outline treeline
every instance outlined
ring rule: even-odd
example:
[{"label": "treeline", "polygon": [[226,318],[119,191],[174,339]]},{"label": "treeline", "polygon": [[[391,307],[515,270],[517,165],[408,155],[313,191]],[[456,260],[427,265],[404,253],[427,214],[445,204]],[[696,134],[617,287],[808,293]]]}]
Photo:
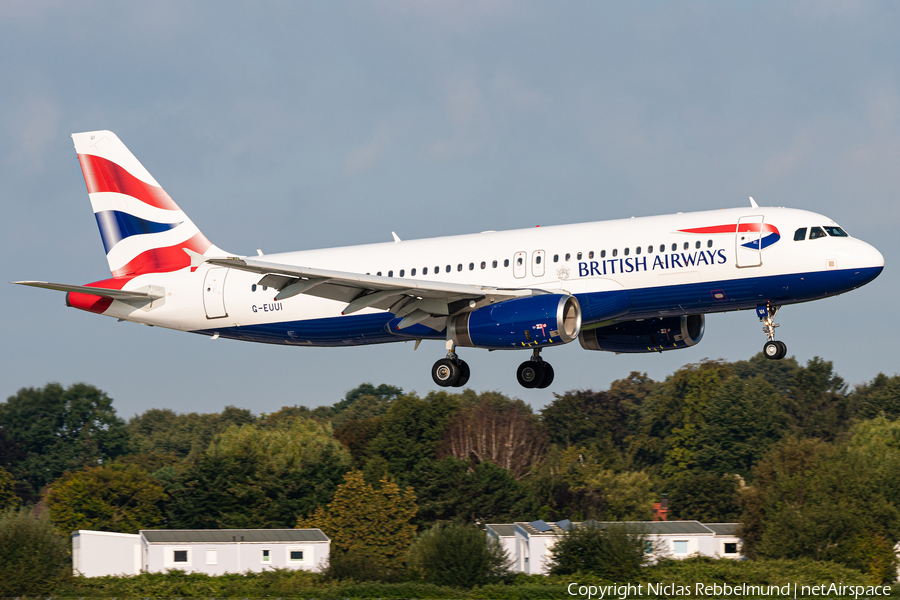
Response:
[{"label": "treeline", "polygon": [[[234,406],[212,414],[180,414],[167,409],[151,409],[124,422],[104,392],[85,384],[22,389],[0,406],[0,508],[38,504],[61,532],[83,529],[134,532],[142,528],[264,528],[318,525],[331,535],[341,553],[339,486],[368,486],[372,494],[398,494],[392,506],[407,515],[404,532],[422,532],[435,523],[479,523],[542,519],[644,520],[652,518],[652,504],[667,496],[671,518],[743,523],[744,553],[751,558],[832,560],[881,581],[892,578],[896,562],[892,548],[900,538],[900,376],[881,376],[851,390],[828,362],[815,357],[803,366],[790,359],[772,362],[759,355],[745,362],[706,361],[685,366],[660,382],[636,372],[612,383],[608,391],[573,391],[558,395],[536,414],[523,402],[492,392],[432,392],[422,398],[389,385],[362,384],[333,405],[312,409],[298,405],[260,416]],[[398,537],[388,559],[402,562],[417,533]]]}]

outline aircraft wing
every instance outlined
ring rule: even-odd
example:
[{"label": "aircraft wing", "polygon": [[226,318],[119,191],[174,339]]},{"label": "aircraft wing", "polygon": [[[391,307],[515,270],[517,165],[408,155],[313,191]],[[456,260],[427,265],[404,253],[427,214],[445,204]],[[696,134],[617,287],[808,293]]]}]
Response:
[{"label": "aircraft wing", "polygon": [[133,291],[127,291],[115,289],[76,285],[54,283],[38,281],[18,281],[12,283],[17,284],[60,291],[82,293],[123,301],[145,301],[149,302],[155,299],[162,297],[162,294],[149,292]]},{"label": "aircraft wing", "polygon": [[391,311],[402,320],[397,328],[401,329],[420,323],[439,331],[445,327],[445,317],[483,305],[513,298],[549,293],[544,290],[521,288],[497,288],[468,284],[460,284],[408,278],[397,278],[288,265],[241,257],[209,258],[192,255],[192,258],[215,265],[257,273],[263,276],[258,284],[275,288],[279,291],[274,300],[282,300],[300,294],[304,294],[348,303],[341,313],[346,315],[368,307]]}]

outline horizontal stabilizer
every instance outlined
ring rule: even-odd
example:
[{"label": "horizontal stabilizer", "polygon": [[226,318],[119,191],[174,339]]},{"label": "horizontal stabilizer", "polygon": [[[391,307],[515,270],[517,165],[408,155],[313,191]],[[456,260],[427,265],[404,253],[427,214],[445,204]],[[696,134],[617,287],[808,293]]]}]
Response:
[{"label": "horizontal stabilizer", "polygon": [[66,292],[83,293],[123,301],[151,301],[155,299],[163,297],[163,295],[158,293],[153,293],[132,291],[77,285],[62,284],[36,281],[19,281],[11,283]]}]

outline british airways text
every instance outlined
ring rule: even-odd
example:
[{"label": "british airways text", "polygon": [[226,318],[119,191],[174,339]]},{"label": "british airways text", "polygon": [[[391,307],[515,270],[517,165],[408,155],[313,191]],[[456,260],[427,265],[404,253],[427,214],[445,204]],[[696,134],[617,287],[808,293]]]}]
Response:
[{"label": "british airways text", "polygon": [[727,262],[724,250],[720,249],[716,251],[704,250],[688,253],[680,253],[662,254],[652,257],[652,265],[649,261],[651,256],[630,257],[597,261],[579,262],[579,277],[600,276],[611,274],[631,273],[636,271],[663,270],[704,265],[723,264]]}]

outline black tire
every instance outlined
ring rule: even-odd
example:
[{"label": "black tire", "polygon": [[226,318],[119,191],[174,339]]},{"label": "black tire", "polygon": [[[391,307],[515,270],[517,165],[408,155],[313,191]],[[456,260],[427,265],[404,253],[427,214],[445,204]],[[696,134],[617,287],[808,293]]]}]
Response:
[{"label": "black tire", "polygon": [[552,384],[554,377],[554,371],[551,365],[545,362],[543,365],[544,374],[540,384],[534,387],[541,389],[544,389],[548,387]]},{"label": "black tire", "polygon": [[457,381],[454,385],[454,387],[463,387],[469,381],[470,375],[470,369],[467,363],[459,359],[457,363],[460,369],[460,375]]},{"label": "black tire", "polygon": [[781,352],[782,350],[778,342],[774,341],[768,341],[764,346],[763,353],[767,359],[773,360],[777,360],[782,358]]},{"label": "black tire", "polygon": [[455,385],[461,374],[461,370],[457,363],[449,359],[445,358],[435,362],[432,369],[432,376],[434,381],[438,386],[445,387],[451,387]]},{"label": "black tire", "polygon": [[538,387],[542,382],[544,372],[543,363],[529,360],[522,363],[517,370],[517,379],[519,384],[523,387],[530,389]]},{"label": "black tire", "polygon": [[785,343],[781,341],[774,342],[779,345],[779,353],[776,358],[776,360],[782,359],[786,356],[787,352],[787,348]]}]

